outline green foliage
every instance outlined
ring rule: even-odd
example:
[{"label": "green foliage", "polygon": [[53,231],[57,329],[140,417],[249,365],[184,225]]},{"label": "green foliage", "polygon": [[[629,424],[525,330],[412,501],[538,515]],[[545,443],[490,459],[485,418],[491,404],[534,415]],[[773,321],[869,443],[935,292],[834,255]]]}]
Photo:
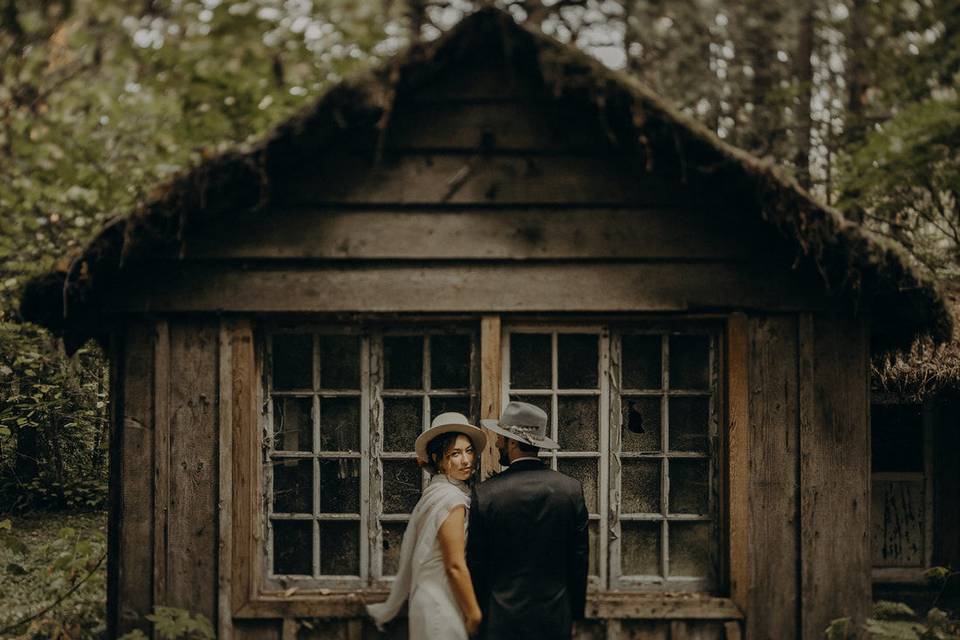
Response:
[{"label": "green foliage", "polygon": [[154,623],[154,629],[158,636],[166,640],[215,640],[216,635],[210,621],[201,614],[192,617],[189,612],[181,609],[169,607],[154,607],[154,614],[146,616],[148,620]]},{"label": "green foliage", "polygon": [[830,640],[851,640],[864,637],[874,640],[960,640],[960,621],[952,620],[947,613],[935,607],[928,611],[925,620],[921,620],[913,609],[903,603],[879,601],[874,604],[873,615],[858,628],[849,617],[833,620],[825,631],[825,639]]}]

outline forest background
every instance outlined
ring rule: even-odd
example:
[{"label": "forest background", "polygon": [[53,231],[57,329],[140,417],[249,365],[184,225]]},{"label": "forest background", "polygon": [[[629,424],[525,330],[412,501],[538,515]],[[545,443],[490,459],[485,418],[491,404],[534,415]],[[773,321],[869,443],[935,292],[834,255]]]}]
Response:
[{"label": "forest background", "polygon": [[[68,359],[59,338],[19,319],[18,296],[25,281],[80,249],[108,219],[123,215],[163,181],[225,148],[259,136],[312,101],[339,79],[413,44],[433,39],[483,2],[462,0],[0,0],[0,515],[106,510],[108,374],[100,347],[90,344]],[[960,9],[955,0],[495,0],[514,16],[639,78],[725,139],[777,164],[821,200],[879,233],[902,242],[918,265],[952,287],[960,274]],[[103,542],[66,527],[44,544],[53,561],[42,590],[11,618],[30,616],[44,596],[52,599],[102,563]],[[93,594],[89,610],[63,611],[63,603],[15,630],[19,634],[78,631],[93,633],[99,624]],[[0,519],[0,543],[7,541],[8,574],[32,570],[15,556],[24,548],[9,520]]]}]

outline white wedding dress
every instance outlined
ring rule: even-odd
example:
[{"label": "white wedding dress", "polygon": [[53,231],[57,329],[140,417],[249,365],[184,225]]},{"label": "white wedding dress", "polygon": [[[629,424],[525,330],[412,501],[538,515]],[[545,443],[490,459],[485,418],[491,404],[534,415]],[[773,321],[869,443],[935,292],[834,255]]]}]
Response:
[{"label": "white wedding dress", "polygon": [[468,509],[470,501],[466,484],[442,474],[433,476],[413,511],[402,541],[399,568],[388,598],[385,602],[366,606],[367,610],[379,629],[383,631],[383,625],[396,616],[404,602],[408,600],[409,639],[414,640],[468,640],[463,617],[447,578],[437,536],[438,530],[453,509],[462,506]]}]

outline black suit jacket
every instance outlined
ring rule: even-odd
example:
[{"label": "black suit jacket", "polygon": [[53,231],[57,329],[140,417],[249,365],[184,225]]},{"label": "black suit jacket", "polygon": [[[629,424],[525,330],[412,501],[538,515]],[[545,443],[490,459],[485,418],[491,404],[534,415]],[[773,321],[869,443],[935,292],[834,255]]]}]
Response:
[{"label": "black suit jacket", "polygon": [[588,569],[588,516],[580,482],[551,469],[538,460],[517,461],[502,473],[482,483],[477,487],[470,509],[467,550],[467,558],[475,591],[484,616],[481,637],[493,640],[524,639],[570,639],[573,620],[583,619]]}]

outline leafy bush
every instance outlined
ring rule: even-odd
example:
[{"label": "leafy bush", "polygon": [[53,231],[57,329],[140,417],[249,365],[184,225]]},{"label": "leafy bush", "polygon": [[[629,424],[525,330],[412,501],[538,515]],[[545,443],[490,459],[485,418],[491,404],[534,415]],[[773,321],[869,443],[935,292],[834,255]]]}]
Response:
[{"label": "leafy bush", "polygon": [[[210,621],[199,612],[194,618],[188,611],[176,608],[159,606],[154,608],[154,613],[145,617],[154,624],[154,629],[158,637],[164,640],[214,640],[216,635]],[[120,640],[147,640],[147,636],[138,630],[136,630],[121,636]]]}]

